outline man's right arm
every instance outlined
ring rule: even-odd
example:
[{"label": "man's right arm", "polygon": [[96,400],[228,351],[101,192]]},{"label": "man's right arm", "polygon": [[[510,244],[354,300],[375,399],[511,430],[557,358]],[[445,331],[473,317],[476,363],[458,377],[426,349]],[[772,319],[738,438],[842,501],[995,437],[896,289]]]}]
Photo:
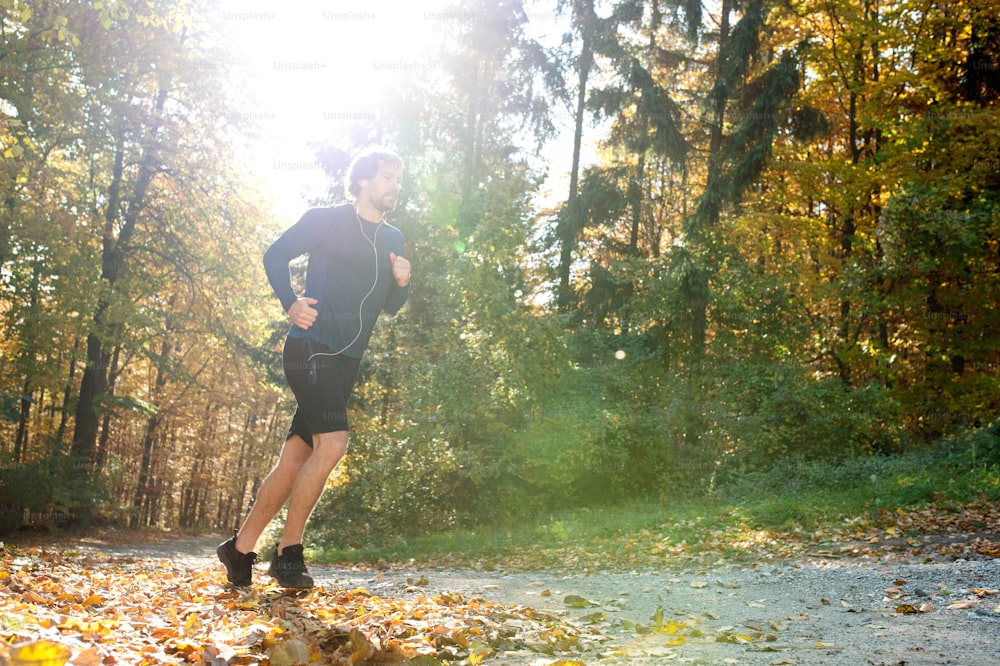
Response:
[{"label": "man's right arm", "polygon": [[329,214],[328,210],[315,208],[308,211],[291,227],[286,230],[264,253],[263,261],[268,281],[286,313],[299,299],[291,284],[289,265],[294,259],[313,250],[322,243],[329,227]]}]

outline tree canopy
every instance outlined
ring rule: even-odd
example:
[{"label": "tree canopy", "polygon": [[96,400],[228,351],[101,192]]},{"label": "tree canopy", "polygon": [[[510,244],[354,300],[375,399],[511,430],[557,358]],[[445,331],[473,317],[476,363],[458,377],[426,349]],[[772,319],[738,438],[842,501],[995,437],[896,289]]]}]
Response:
[{"label": "tree canopy", "polygon": [[[405,157],[407,181],[393,222],[405,232],[414,275],[410,302],[398,316],[379,322],[352,405],[352,450],[316,512],[316,524],[348,541],[513,518],[541,509],[625,499],[707,493],[725,478],[785,457],[831,458],[892,453],[994,422],[999,412],[1000,240],[1000,19],[988,1],[726,0],[711,6],[684,1],[469,2],[421,18],[436,35],[434,52],[365,96],[366,106],[317,138],[315,158],[333,185],[314,205],[343,201],[339,183],[351,153],[374,140],[392,145]],[[286,321],[265,280],[259,256],[289,220],[276,219],[247,167],[249,82],[218,29],[218,7],[202,1],[125,0],[91,3],[0,1],[0,529],[31,522],[107,522],[134,526],[233,527],[280,448],[292,407],[277,360]],[[583,158],[584,144],[596,145],[596,159]]]}]

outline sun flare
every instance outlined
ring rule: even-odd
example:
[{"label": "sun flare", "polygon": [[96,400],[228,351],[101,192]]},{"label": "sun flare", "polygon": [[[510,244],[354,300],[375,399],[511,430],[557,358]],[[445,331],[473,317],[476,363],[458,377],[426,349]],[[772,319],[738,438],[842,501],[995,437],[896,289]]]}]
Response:
[{"label": "sun flare", "polygon": [[446,7],[447,0],[411,0],[407,2],[327,2],[316,0],[276,3],[271,0],[219,0],[220,24],[229,35],[242,66],[246,68],[253,89],[247,91],[255,106],[246,110],[246,118],[259,127],[262,134],[258,153],[251,161],[255,172],[285,199],[292,188],[296,200],[307,196],[303,190],[321,191],[327,180],[315,160],[310,145],[337,136],[347,126],[376,116],[382,91],[402,84],[409,77],[419,77],[428,70],[427,53],[436,35],[440,35],[446,23],[462,17]]}]

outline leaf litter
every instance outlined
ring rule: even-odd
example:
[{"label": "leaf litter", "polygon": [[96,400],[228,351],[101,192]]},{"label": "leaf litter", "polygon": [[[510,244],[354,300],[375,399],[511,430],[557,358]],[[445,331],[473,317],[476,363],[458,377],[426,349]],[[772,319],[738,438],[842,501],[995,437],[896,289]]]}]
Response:
[{"label": "leaf litter", "polygon": [[412,598],[383,598],[363,588],[292,591],[262,584],[248,589],[232,589],[218,569],[180,570],[165,561],[83,556],[33,548],[20,551],[5,548],[0,557],[0,663],[12,666],[82,666],[176,664],[295,666],[299,664],[411,664],[418,666],[452,663],[480,664],[486,657],[520,655],[570,657],[596,648],[605,638],[594,626],[524,606],[498,604],[454,593]]}]

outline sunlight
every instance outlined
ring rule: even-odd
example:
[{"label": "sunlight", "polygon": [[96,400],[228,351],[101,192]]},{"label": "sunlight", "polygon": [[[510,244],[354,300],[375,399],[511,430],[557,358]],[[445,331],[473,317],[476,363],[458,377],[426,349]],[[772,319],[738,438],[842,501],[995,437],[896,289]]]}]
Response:
[{"label": "sunlight", "polygon": [[244,117],[260,127],[262,135],[258,151],[248,163],[275,196],[280,214],[298,214],[305,200],[326,190],[326,177],[315,161],[310,144],[337,136],[344,127],[377,117],[381,92],[428,71],[425,54],[430,43],[449,22],[464,19],[453,10],[444,9],[448,0],[411,0],[404,4],[382,0],[337,2],[310,0],[275,3],[271,0],[218,0],[219,21],[236,44],[237,57],[249,73],[255,105]]}]

